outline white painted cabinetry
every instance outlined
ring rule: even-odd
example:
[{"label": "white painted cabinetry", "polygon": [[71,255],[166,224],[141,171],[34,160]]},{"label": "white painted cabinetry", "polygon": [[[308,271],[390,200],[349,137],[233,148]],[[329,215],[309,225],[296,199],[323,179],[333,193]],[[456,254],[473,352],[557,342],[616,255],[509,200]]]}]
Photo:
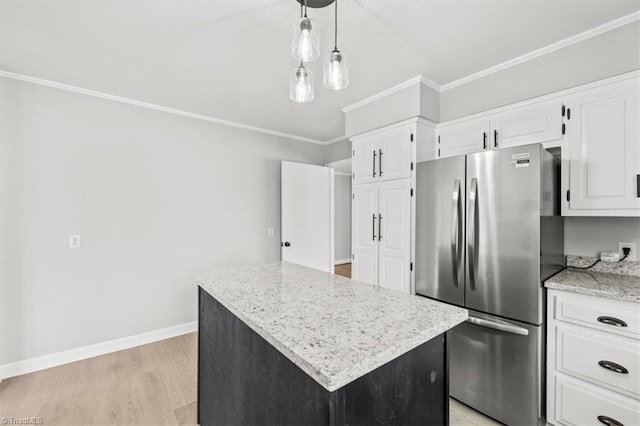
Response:
[{"label": "white painted cabinetry", "polygon": [[560,141],[563,137],[563,127],[562,104],[560,100],[553,100],[505,110],[479,118],[461,121],[457,120],[450,124],[443,124],[437,128],[438,144],[437,158],[441,158],[478,152],[485,150],[511,147],[535,143],[548,143],[552,141]]},{"label": "white painted cabinetry", "polygon": [[562,124],[562,102],[558,100],[549,102],[545,102],[500,113],[490,118],[491,125],[490,142],[491,149],[504,148],[535,143],[543,143],[563,139]]},{"label": "white painted cabinetry", "polygon": [[422,161],[435,159],[435,134],[433,125],[420,119],[412,119],[352,138],[353,159],[352,242],[352,278],[407,293],[411,292],[412,274],[412,257],[414,241],[412,233],[415,209],[412,189],[414,180],[415,163],[418,158]]},{"label": "white painted cabinetry", "polygon": [[410,293],[411,271],[411,228],[410,224],[411,218],[411,179],[402,179],[379,184],[379,230],[378,234],[379,266],[378,284],[382,287],[388,288],[407,293]]},{"label": "white painted cabinetry", "polygon": [[483,118],[479,119],[471,120],[449,125],[438,127],[437,134],[438,141],[437,146],[437,157],[442,158],[479,152],[489,148],[488,141],[490,130],[490,120]]},{"label": "white painted cabinetry", "polygon": [[631,425],[640,424],[640,307],[637,303],[609,299],[555,290],[548,290],[547,351],[547,421],[555,425],[584,425],[588,424]]},{"label": "white painted cabinetry", "polygon": [[640,191],[638,177],[640,173],[640,135],[638,129],[640,124],[638,104],[638,78],[581,92],[567,98],[566,103],[570,116],[568,123],[568,142],[563,164],[569,171],[568,182],[565,181],[566,201],[563,215],[577,215],[640,216]]},{"label": "white painted cabinetry", "polygon": [[369,184],[353,185],[352,206],[352,278],[373,284],[378,284],[378,271],[379,245],[377,239],[377,235],[378,207],[379,203],[378,184],[374,183]]},{"label": "white painted cabinetry", "polygon": [[353,174],[354,184],[384,181],[411,177],[411,164],[413,160],[412,151],[413,127],[409,126],[403,126],[377,132],[375,134],[354,139],[353,146]]}]

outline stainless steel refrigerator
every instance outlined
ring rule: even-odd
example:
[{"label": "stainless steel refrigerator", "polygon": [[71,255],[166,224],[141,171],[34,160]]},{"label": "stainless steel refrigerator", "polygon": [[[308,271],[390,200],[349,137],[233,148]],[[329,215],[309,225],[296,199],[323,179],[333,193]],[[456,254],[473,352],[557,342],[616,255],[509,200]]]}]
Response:
[{"label": "stainless steel refrigerator", "polygon": [[501,422],[511,425],[534,425],[542,422],[544,417],[544,369],[545,363],[544,336],[545,293],[542,282],[563,268],[563,221],[560,215],[558,160],[539,144],[535,144],[424,162],[417,165],[416,202],[416,293],[470,309],[470,319],[448,333],[450,392],[452,397]]}]

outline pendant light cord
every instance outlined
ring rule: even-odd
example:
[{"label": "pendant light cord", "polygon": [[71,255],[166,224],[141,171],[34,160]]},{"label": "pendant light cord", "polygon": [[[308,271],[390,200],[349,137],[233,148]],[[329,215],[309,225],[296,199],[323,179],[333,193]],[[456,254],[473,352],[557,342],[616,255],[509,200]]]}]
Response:
[{"label": "pendant light cord", "polygon": [[307,18],[307,0],[304,0],[304,18]]},{"label": "pendant light cord", "polygon": [[335,26],[334,33],[335,39],[334,37],[335,42],[334,46],[334,50],[338,50],[337,47],[338,27],[338,0],[335,0]]}]

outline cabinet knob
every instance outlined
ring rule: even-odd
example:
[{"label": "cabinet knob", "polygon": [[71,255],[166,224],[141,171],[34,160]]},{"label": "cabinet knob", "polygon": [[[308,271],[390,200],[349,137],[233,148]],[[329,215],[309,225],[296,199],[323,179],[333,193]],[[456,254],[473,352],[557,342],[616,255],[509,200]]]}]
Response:
[{"label": "cabinet knob", "polygon": [[285,247],[289,247],[292,245],[287,241],[283,243],[283,246]]}]

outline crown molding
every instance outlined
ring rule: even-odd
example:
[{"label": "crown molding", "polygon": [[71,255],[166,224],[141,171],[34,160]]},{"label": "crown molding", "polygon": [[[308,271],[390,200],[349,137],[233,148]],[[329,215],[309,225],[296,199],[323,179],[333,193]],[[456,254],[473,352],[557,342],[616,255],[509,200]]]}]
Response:
[{"label": "crown molding", "polygon": [[272,130],[259,127],[190,112],[115,95],[83,88],[53,81],[7,71],[0,69],[0,77],[3,77],[72,92],[117,102],[185,117],[209,122],[222,125],[295,140],[322,145],[326,145],[345,138],[344,136],[327,141],[323,141],[296,135]]},{"label": "crown molding", "polygon": [[422,75],[417,76],[412,78],[388,89],[382,91],[349,106],[345,107],[341,110],[346,113],[363,106],[394,93],[416,84],[423,84],[433,89],[439,93],[441,89],[439,84]]},{"label": "crown molding", "polygon": [[640,20],[640,10],[619,18],[573,36],[509,60],[446,84],[441,85],[440,90],[441,93],[501,71],[521,64],[564,48],[578,43]]}]

